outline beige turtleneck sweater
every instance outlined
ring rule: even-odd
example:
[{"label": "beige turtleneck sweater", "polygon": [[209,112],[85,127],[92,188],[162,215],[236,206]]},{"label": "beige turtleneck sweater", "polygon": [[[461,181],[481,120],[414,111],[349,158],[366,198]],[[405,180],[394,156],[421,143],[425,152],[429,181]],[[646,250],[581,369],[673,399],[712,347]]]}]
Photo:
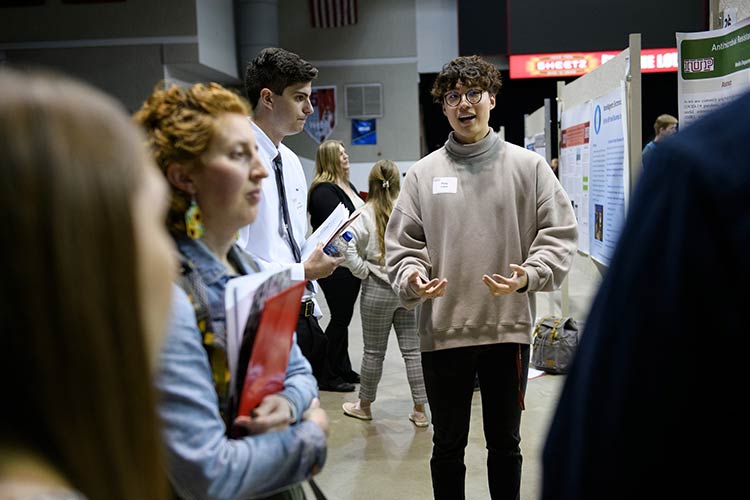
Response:
[{"label": "beige turtleneck sweater", "polygon": [[[539,154],[502,141],[492,130],[484,139],[469,145],[459,144],[451,135],[444,146],[416,163],[409,169],[386,230],[386,267],[390,280],[403,305],[411,309],[419,304],[419,328],[422,351],[506,342],[530,344],[535,311],[534,292],[554,290],[559,287],[570,268],[577,245],[577,223],[568,197],[551,169]],[[483,274],[511,275],[510,264],[522,264],[528,276],[528,286],[523,292],[495,298],[482,281]],[[448,282],[444,297],[423,301],[408,283],[408,277],[415,269],[425,281],[435,278],[446,278]]]}]

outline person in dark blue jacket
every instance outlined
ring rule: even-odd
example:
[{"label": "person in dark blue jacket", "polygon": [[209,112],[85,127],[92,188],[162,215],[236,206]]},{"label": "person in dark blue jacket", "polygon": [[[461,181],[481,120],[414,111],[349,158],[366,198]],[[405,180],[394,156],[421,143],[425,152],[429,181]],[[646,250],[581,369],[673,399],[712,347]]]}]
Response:
[{"label": "person in dark blue jacket", "polygon": [[740,408],[745,392],[744,360],[747,319],[747,294],[732,291],[744,289],[750,280],[747,258],[750,253],[750,166],[747,161],[747,146],[750,142],[750,93],[698,121],[655,148],[637,186],[615,255],[592,305],[579,349],[569,372],[547,438],[543,458],[543,500],[642,498],[724,498],[744,486],[744,445],[748,432],[747,420]]}]

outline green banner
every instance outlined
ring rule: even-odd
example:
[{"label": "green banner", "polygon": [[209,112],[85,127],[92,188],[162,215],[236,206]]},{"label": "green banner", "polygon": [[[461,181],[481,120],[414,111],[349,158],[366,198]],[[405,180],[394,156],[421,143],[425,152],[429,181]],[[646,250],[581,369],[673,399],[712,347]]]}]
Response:
[{"label": "green banner", "polygon": [[750,67],[750,24],[723,36],[693,40],[683,39],[680,46],[681,56],[681,75],[684,80],[695,80],[722,77]]}]

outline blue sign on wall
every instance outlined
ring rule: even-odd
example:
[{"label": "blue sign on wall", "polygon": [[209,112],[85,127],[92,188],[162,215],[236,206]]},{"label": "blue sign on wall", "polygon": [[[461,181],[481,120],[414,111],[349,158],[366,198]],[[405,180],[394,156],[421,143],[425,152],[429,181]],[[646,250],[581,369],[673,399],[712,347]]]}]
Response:
[{"label": "blue sign on wall", "polygon": [[376,125],[376,119],[352,119],[352,145],[368,145],[377,144]]}]

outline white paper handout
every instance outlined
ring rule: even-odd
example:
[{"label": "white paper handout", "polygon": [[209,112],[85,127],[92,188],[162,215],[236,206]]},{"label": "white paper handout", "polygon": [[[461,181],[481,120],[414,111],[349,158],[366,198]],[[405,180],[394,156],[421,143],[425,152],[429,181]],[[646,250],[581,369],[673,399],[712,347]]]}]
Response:
[{"label": "white paper handout", "polygon": [[315,249],[318,243],[328,244],[340,234],[359,216],[364,205],[355,211],[350,215],[348,210],[341,202],[328,217],[306,240],[301,250],[301,261],[306,261]]}]

